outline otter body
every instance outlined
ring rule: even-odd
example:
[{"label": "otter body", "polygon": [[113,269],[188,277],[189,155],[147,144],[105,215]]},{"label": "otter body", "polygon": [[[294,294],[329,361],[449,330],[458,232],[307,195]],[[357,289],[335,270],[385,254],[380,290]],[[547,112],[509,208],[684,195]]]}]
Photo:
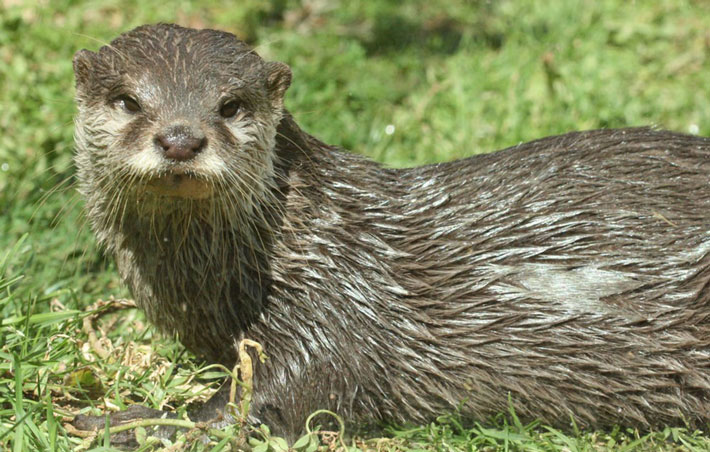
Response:
[{"label": "otter body", "polygon": [[507,409],[509,394],[518,415],[565,427],[572,416],[579,425],[600,427],[619,424],[645,428],[669,424],[702,425],[710,420],[710,139],[648,129],[606,130],[565,134],[458,161],[407,169],[390,169],[327,145],[303,132],[283,107],[283,95],[290,82],[290,70],[280,63],[267,63],[229,33],[158,25],[133,29],[96,53],[81,50],[75,58],[78,110],[76,134],[78,174],[89,217],[100,243],[115,256],[120,274],[151,321],[165,332],[175,333],[187,348],[213,362],[234,363],[234,343],[245,337],[261,343],[270,359],[256,366],[252,421],[268,423],[276,432],[295,438],[311,412],[325,407],[342,415],[350,424],[375,421],[422,422],[458,408],[467,419],[481,420]]}]

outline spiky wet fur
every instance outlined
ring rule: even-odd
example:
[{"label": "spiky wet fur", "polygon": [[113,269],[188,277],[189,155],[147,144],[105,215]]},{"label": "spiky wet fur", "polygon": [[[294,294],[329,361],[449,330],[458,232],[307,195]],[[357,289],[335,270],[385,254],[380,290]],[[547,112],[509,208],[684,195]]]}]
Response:
[{"label": "spiky wet fur", "polygon": [[[326,145],[300,130],[290,115],[278,109],[256,125],[257,137],[248,147],[234,137],[221,136],[226,176],[218,178],[198,173],[214,186],[214,196],[205,200],[172,199],[141,192],[136,174],[124,169],[125,157],[106,153],[126,132],[106,131],[112,120],[101,117],[93,91],[78,89],[77,166],[89,217],[101,244],[115,256],[122,277],[151,321],[164,331],[175,333],[189,349],[216,362],[233,363],[235,341],[245,337],[260,342],[270,358],[256,369],[252,418],[293,439],[312,410],[327,408],[342,414],[350,424],[373,421],[422,422],[459,407],[465,418],[482,420],[507,408],[509,394],[518,415],[565,427],[573,416],[578,425],[602,427],[618,423],[643,428],[671,424],[703,425],[710,420],[710,175],[710,140],[648,129],[603,130],[552,137],[455,162],[401,170],[390,169]],[[234,163],[255,156],[254,148],[269,158],[248,166]],[[162,25],[132,32],[162,36]],[[170,33],[194,33],[174,27]]]}]

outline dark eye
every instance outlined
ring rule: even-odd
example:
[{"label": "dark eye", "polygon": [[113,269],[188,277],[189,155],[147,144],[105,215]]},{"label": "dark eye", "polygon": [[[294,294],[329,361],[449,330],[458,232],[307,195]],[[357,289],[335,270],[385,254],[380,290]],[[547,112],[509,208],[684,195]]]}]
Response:
[{"label": "dark eye", "polygon": [[121,95],[115,99],[115,102],[119,104],[126,112],[131,114],[136,113],[141,111],[141,108],[137,101],[131,97],[127,95]]},{"label": "dark eye", "polygon": [[219,111],[220,115],[225,118],[231,118],[235,116],[239,112],[241,108],[241,103],[235,100],[227,102],[223,104]]}]

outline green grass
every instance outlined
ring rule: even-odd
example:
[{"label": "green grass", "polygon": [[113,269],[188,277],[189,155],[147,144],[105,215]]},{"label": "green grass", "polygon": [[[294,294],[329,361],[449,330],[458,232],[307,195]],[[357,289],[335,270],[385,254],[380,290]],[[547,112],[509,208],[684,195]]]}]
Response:
[{"label": "green grass", "polygon": [[[679,131],[710,135],[710,4],[698,1],[631,2],[622,0],[518,1],[425,0],[393,1],[245,0],[234,5],[222,0],[195,2],[81,0],[40,1],[0,0],[0,330],[0,448],[13,451],[70,450],[82,444],[64,428],[66,418],[80,410],[100,412],[105,406],[120,408],[134,402],[183,410],[186,402],[205,396],[216,377],[214,370],[203,371],[174,341],[156,336],[137,310],[124,310],[119,314],[83,310],[97,300],[129,296],[119,285],[112,263],[97,250],[81,213],[81,203],[72,185],[73,52],[82,48],[96,49],[120,32],[142,23],[164,21],[231,30],[257,47],[263,56],[289,63],[295,75],[286,104],[302,126],[316,136],[394,166],[416,165],[471,155],[570,130],[652,124]],[[710,436],[673,427],[643,435],[631,430],[561,432],[541,425],[521,425],[510,412],[484,425],[462,427],[455,416],[445,414],[429,426],[388,429],[386,438],[362,440],[351,444],[375,450],[709,450]],[[99,359],[89,346],[83,318],[95,312],[103,313],[93,326],[109,356]],[[88,448],[103,450],[101,438]],[[256,448],[280,444],[273,438]],[[309,442],[301,450],[312,450],[318,442]]]}]

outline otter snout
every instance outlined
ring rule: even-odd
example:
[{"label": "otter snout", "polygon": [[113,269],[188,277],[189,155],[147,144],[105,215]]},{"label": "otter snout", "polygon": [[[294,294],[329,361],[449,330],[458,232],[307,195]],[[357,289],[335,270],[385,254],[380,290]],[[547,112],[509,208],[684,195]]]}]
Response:
[{"label": "otter snout", "polygon": [[207,143],[207,139],[203,132],[181,125],[169,127],[155,136],[154,141],[158,149],[162,151],[166,159],[177,161],[187,161],[192,159],[204,149]]}]

